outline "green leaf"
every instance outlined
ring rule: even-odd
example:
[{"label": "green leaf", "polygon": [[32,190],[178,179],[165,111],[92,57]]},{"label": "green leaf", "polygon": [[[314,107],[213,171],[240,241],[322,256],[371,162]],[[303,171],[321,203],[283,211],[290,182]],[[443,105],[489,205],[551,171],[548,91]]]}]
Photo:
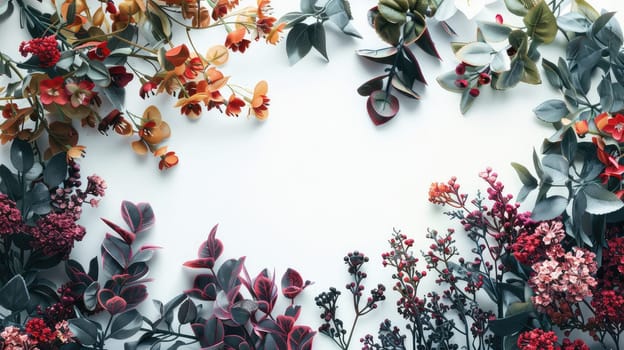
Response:
[{"label": "green leaf", "polygon": [[535,188],[537,187],[538,183],[537,179],[530,173],[526,167],[518,163],[512,161],[511,165],[514,169],[523,185],[530,187]]},{"label": "green leaf", "polygon": [[476,97],[472,96],[469,91],[472,89],[467,88],[465,89],[464,89],[461,96],[460,105],[460,112],[463,114],[467,113],[468,109],[469,110],[473,103]]},{"label": "green leaf", "polygon": [[405,23],[406,19],[407,19],[406,15],[409,5],[407,0],[380,0],[378,4],[378,11],[387,21],[391,23],[400,24]]},{"label": "green leaf", "polygon": [[582,190],[586,197],[587,203],[586,211],[592,214],[601,215],[614,212],[624,207],[624,203],[617,196],[600,185],[595,183],[592,183],[582,188]]},{"label": "green leaf", "polygon": [[375,77],[364,83],[357,89],[358,94],[362,96],[368,96],[375,91],[380,90],[383,88],[383,79],[384,79],[389,75],[381,75],[383,76],[379,76]]},{"label": "green leaf", "polygon": [[569,179],[569,165],[567,161],[563,156],[556,154],[548,154],[542,158],[542,164],[544,172],[549,178],[550,183],[562,185],[566,183]]},{"label": "green leaf", "polygon": [[326,38],[324,26],[321,22],[317,22],[307,27],[308,37],[314,48],[328,61],[329,61],[326,48]]},{"label": "green leaf", "polygon": [[477,21],[477,25],[486,41],[489,42],[501,42],[507,40],[512,30],[511,28],[505,25],[491,22]]},{"label": "green leaf", "polygon": [[98,336],[98,327],[96,323],[87,319],[83,318],[77,318],[68,320],[70,330],[75,337],[79,340],[82,345],[93,345],[96,343]]},{"label": "green leaf", "polygon": [[403,27],[399,24],[392,23],[388,21],[382,16],[379,14],[374,17],[374,26],[375,30],[382,40],[392,45],[397,45],[401,36],[401,29]]},{"label": "green leaf", "polygon": [[541,0],[537,5],[530,9],[528,13],[524,16],[523,21],[527,28],[527,34],[534,39],[547,44],[553,41],[557,33],[557,23],[556,18],[549,7],[544,0]]},{"label": "green leaf", "polygon": [[505,5],[509,11],[515,15],[524,17],[528,12],[528,10],[533,6],[531,6],[529,1],[525,0],[504,0]]},{"label": "green leaf", "polygon": [[518,332],[524,328],[528,326],[528,321],[533,311],[522,311],[524,312],[517,313],[505,318],[492,320],[488,322],[489,328],[495,335],[500,336],[508,336]]},{"label": "green leaf", "polygon": [[407,46],[419,40],[425,32],[427,27],[426,22],[424,17],[418,13],[414,13],[410,21],[406,23],[403,27],[404,37],[404,45]]},{"label": "green leaf", "polygon": [[560,16],[557,19],[557,24],[561,30],[566,31],[577,33],[584,33],[591,27],[591,22],[584,16],[575,12],[571,12]]},{"label": "green leaf", "polygon": [[496,89],[504,90],[511,88],[515,86],[519,83],[522,78],[524,71],[524,63],[522,59],[516,57],[511,61],[510,70],[501,73],[496,83]]},{"label": "green leaf", "polygon": [[278,23],[286,23],[286,28],[290,28],[296,24],[299,23],[303,22],[306,18],[310,16],[309,14],[305,14],[301,12],[289,12],[282,16],[277,22]]},{"label": "green leaf", "polygon": [[31,169],[34,164],[34,154],[31,146],[28,142],[18,139],[14,139],[11,145],[10,154],[11,162],[15,169],[23,173],[27,172]]},{"label": "green leaf", "polygon": [[125,339],[131,337],[139,331],[143,323],[143,319],[139,312],[135,308],[124,312],[116,316],[113,321],[111,325],[111,330],[110,337],[114,339]]},{"label": "green leaf", "polygon": [[524,65],[524,72],[521,81],[530,84],[536,85],[542,83],[541,79],[536,63],[528,57],[526,56],[522,58]]},{"label": "green leaf", "polygon": [[562,152],[563,156],[568,160],[569,165],[572,165],[576,155],[577,147],[577,139],[576,134],[572,128],[568,128],[564,133],[561,144]]},{"label": "green leaf", "polygon": [[540,120],[551,123],[560,122],[563,117],[567,116],[570,112],[565,102],[561,100],[557,99],[551,99],[542,103],[533,109],[533,111]]},{"label": "green leaf", "polygon": [[403,82],[399,76],[395,76],[392,80],[391,83],[394,88],[401,93],[408,97],[415,99],[420,99],[420,95],[414,91]]},{"label": "green leaf", "polygon": [[562,89],[562,83],[558,67],[553,63],[546,59],[542,59],[542,66],[544,70],[547,79],[551,86],[557,89]]},{"label": "green leaf", "polygon": [[398,50],[395,46],[374,50],[368,49],[364,49],[356,50],[356,54],[360,56],[368,59],[375,62],[386,64],[393,64]]},{"label": "green leaf", "polygon": [[541,221],[550,220],[555,218],[560,215],[564,212],[566,208],[568,203],[568,199],[558,195],[554,195],[556,196],[547,197],[537,202],[531,214],[531,218],[536,221]]},{"label": "green leaf", "polygon": [[290,64],[295,64],[302,58],[311,50],[312,46],[309,36],[308,25],[303,23],[298,23],[291,29],[287,36],[286,43],[286,49]]},{"label": "green leaf", "polygon": [[0,290],[0,306],[14,312],[22,311],[27,307],[30,300],[30,296],[24,278],[20,275],[14,275]]},{"label": "green leaf", "polygon": [[43,180],[46,185],[50,188],[55,188],[63,182],[67,176],[67,166],[66,153],[62,152],[56,154],[48,161],[43,172]]},{"label": "green leaf", "polygon": [[110,74],[108,70],[105,65],[101,62],[96,60],[89,60],[88,63],[88,67],[87,76],[97,85],[103,87],[109,86],[111,82]]},{"label": "green leaf", "polygon": [[98,305],[97,296],[97,294],[100,288],[100,284],[96,281],[94,281],[86,288],[83,294],[83,298],[86,309],[91,311],[95,310]]},{"label": "green leaf", "polygon": [[572,4],[571,9],[573,11],[581,14],[591,21],[594,22],[596,21],[600,14],[590,5],[584,0],[574,0]]},{"label": "green leaf", "polygon": [[507,336],[506,335],[503,339],[503,350],[519,350],[517,343],[519,337],[519,333],[513,335]]},{"label": "green leaf", "polygon": [[461,61],[470,65],[477,66],[482,66],[487,65],[491,62],[492,56],[495,52],[489,44],[481,42],[473,42],[466,45],[460,49],[456,53],[456,57]]},{"label": "green leaf", "polygon": [[451,71],[437,77],[436,80],[440,85],[443,88],[449,91],[454,92],[459,92],[459,93],[463,92],[466,88],[462,88],[458,87],[455,83],[457,79],[461,79],[461,77],[457,75],[455,71]]},{"label": "green leaf", "polygon": [[2,180],[0,184],[2,189],[9,197],[15,201],[21,199],[23,195],[21,187],[19,182],[16,177],[4,164],[0,164],[0,179]]}]

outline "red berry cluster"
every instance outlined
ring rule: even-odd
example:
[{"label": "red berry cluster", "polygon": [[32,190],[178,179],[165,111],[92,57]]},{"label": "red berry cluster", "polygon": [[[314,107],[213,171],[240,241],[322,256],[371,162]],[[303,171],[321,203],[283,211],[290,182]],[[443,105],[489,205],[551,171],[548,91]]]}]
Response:
[{"label": "red berry cluster", "polygon": [[52,35],[41,38],[37,38],[27,41],[22,42],[19,47],[19,51],[25,58],[29,53],[37,57],[39,61],[39,66],[48,68],[54,66],[59,61],[61,56],[56,39],[56,35]]}]

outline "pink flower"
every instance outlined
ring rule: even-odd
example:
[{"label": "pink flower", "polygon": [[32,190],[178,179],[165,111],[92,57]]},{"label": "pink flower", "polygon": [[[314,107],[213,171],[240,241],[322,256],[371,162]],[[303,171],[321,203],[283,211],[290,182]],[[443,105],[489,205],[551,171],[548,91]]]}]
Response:
[{"label": "pink flower", "polygon": [[52,212],[41,218],[37,222],[36,226],[31,228],[30,233],[34,240],[31,243],[34,249],[41,249],[46,256],[62,255],[63,259],[67,259],[74,245],[74,241],[80,241],[87,232],[84,227],[75,223],[75,217],[70,213],[56,213]]},{"label": "pink flower", "polygon": [[16,203],[10,199],[4,194],[0,193],[0,235],[6,235],[16,233],[21,231],[23,227],[22,217],[20,210],[16,208]]},{"label": "pink flower", "polygon": [[68,101],[68,96],[63,85],[64,85],[64,78],[59,76],[52,79],[46,79],[42,80],[39,84],[40,99],[43,104],[48,105],[55,103],[61,105],[65,105]]},{"label": "pink flower", "polygon": [[82,105],[85,106],[89,105],[94,95],[93,90],[94,86],[95,86],[93,82],[84,80],[78,83],[68,83],[65,87],[70,96],[70,100],[72,107],[76,108]]}]

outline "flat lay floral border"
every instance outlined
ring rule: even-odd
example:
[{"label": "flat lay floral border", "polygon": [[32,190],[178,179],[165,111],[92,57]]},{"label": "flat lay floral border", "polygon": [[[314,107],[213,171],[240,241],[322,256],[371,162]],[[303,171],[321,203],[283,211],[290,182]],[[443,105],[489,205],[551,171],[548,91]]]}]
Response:
[{"label": "flat lay floral border", "polygon": [[[613,12],[599,12],[583,0],[503,0],[508,11],[522,21],[518,27],[499,15],[493,22],[478,21],[475,42],[451,42],[455,31],[446,21],[458,11],[471,20],[487,2],[474,0],[380,0],[366,15],[385,47],[357,50],[359,57],[384,65],[382,73],[356,88],[366,99],[366,111],[375,125],[387,123],[398,114],[402,100],[421,99],[413,86],[426,82],[415,52],[441,57],[429,32],[428,23],[440,23],[448,33],[457,64],[453,71],[439,75],[436,82],[459,95],[459,110],[466,114],[484,88],[508,90],[521,83],[551,85],[563,97],[536,103],[533,113],[542,121],[553,125],[554,132],[533,155],[532,167],[511,163],[523,185],[516,195],[508,194],[492,168],[479,173],[486,190],[473,196],[462,192],[457,178],[431,184],[428,201],[445,208],[454,228],[426,233],[431,245],[421,252],[414,251],[414,239],[398,230],[392,233],[381,259],[394,285],[367,284],[368,256],[355,249],[343,257],[351,280],[342,288],[330,287],[314,299],[321,316],[317,327],[297,324],[302,306],[294,301],[311,283],[290,267],[279,276],[267,269],[252,274],[245,268],[245,258],[222,258],[225,251],[215,226],[185,267],[197,272],[192,283],[169,301],[152,301],[158,315],[149,318],[138,306],[145,302],[154,282],[148,277],[149,263],[160,247],[142,243],[156,219],[149,203],[121,203],[122,225],[102,218],[109,231],[88,267],[70,258],[74,243],[83,239],[87,231],[79,222],[84,207],[96,207],[106,191],[106,181],[92,174],[83,185],[79,158],[85,155],[79,140],[84,127],[134,137],[130,147],[138,154],[154,153],[162,170],[177,165],[179,156],[162,144],[172,132],[156,106],[149,106],[139,115],[124,109],[125,85],[135,78],[141,81],[140,98],[162,93],[171,95],[181,113],[195,119],[205,111],[217,110],[231,117],[246,113],[264,121],[268,116],[268,84],[260,80],[252,90],[235,85],[220,71],[230,54],[247,53],[252,40],[276,44],[282,34],[291,65],[315,50],[327,60],[326,25],[336,26],[345,36],[362,37],[351,22],[353,14],[347,0],[301,0],[300,10],[273,18],[269,0],[258,0],[254,6],[243,7],[237,0],[199,1],[77,1],[42,3],[14,0],[0,2],[2,20],[15,15],[33,38],[19,45],[20,60],[0,53],[0,73],[5,77],[0,140],[10,148],[10,160],[0,166],[0,349],[105,349],[112,340],[123,341],[126,349],[175,349],[188,346],[206,349],[312,349],[314,337],[328,336],[339,349],[393,349],[621,349],[624,326],[624,247],[622,190],[624,127],[624,39]],[[223,29],[224,43],[200,52],[191,39],[191,31]],[[539,49],[561,35],[566,49],[555,63],[541,57]],[[376,310],[392,294],[397,298],[396,311],[405,324],[394,324]],[[364,331],[357,326],[361,317],[379,317],[379,329]],[[418,290],[421,281],[432,277],[439,290]],[[58,266],[64,270],[62,281],[49,279],[47,271]],[[177,45],[172,42],[174,32],[187,33],[188,43]],[[534,201],[529,212],[519,212],[520,201]],[[352,325],[341,321],[352,308]],[[279,297],[291,302],[280,310]]]}]

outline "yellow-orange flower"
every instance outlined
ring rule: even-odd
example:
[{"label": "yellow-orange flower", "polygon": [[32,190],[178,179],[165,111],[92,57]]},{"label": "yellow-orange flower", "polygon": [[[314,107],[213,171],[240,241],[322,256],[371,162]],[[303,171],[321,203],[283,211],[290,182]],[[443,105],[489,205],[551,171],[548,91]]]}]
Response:
[{"label": "yellow-orange flower", "polygon": [[254,93],[250,105],[250,113],[254,115],[258,120],[263,120],[267,119],[269,115],[268,107],[270,99],[266,95],[268,90],[268,86],[267,82],[263,80],[257,83],[254,89]]},{"label": "yellow-orange flower", "polygon": [[172,151],[168,151],[166,146],[160,148],[154,152],[154,156],[161,158],[159,162],[159,169],[161,170],[170,168],[178,164],[179,160],[178,156]]},{"label": "yellow-orange flower", "polygon": [[70,147],[67,151],[66,156],[68,161],[72,159],[80,158],[84,157],[84,156],[86,152],[86,147],[81,145],[75,145],[77,146]]},{"label": "yellow-orange flower", "polygon": [[138,134],[141,140],[133,141],[132,146],[133,150],[138,154],[142,155],[148,153],[148,147],[151,148],[157,145],[169,137],[171,133],[169,125],[163,120],[159,110],[154,106],[149,106],[144,112]]}]

